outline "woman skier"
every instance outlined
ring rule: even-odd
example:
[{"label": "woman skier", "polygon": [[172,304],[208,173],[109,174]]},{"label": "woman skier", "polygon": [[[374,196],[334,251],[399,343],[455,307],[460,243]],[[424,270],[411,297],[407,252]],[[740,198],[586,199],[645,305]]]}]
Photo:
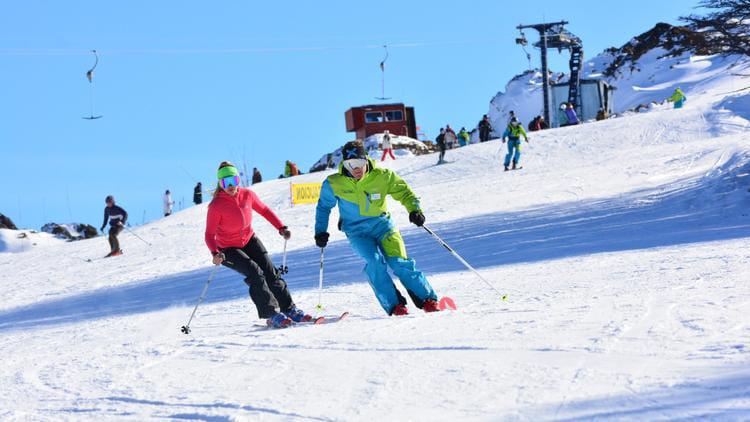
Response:
[{"label": "woman skier", "polygon": [[312,317],[296,307],[284,281],[270,259],[264,246],[252,229],[252,216],[254,210],[261,215],[278,230],[279,234],[287,240],[292,234],[271,209],[264,204],[253,190],[240,187],[240,172],[229,162],[222,162],[217,173],[218,185],[208,209],[205,233],[205,242],[212,255],[214,264],[226,266],[245,276],[245,282],[249,287],[249,294],[257,309],[259,317],[267,319],[267,325],[277,328],[284,328],[295,322],[311,321]]}]

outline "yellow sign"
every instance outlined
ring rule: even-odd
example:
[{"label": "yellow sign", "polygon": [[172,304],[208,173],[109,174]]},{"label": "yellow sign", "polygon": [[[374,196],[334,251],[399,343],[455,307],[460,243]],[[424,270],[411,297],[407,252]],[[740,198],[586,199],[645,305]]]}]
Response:
[{"label": "yellow sign", "polygon": [[292,183],[291,186],[292,205],[301,204],[317,203],[318,199],[319,199],[322,183]]}]

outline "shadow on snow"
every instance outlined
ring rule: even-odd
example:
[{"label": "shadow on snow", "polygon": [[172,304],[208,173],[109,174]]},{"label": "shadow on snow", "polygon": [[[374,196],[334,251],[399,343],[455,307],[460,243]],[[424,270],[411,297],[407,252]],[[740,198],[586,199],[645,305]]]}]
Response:
[{"label": "shadow on snow", "polygon": [[624,394],[564,403],[556,404],[540,410],[540,419],[549,419],[554,415],[553,419],[559,421],[590,420],[714,420],[745,420],[750,414],[750,405],[747,400],[750,395],[750,372],[745,368],[737,368],[737,373],[727,376],[705,379],[697,379],[653,391],[631,391]]},{"label": "shadow on snow", "polygon": [[[475,216],[436,224],[430,227],[477,269],[509,264],[534,262],[608,252],[644,249],[701,242],[750,237],[749,196],[747,191],[750,168],[747,157],[737,154],[725,165],[700,178],[609,198],[560,204],[513,212],[501,212]],[[112,288],[108,288],[13,309],[0,314],[0,331],[20,329],[161,310],[173,306],[193,306],[211,269],[201,269]],[[458,271],[466,269],[422,229],[411,228],[403,232],[409,254],[427,274]],[[348,282],[364,281],[363,262],[345,242],[332,242],[325,250],[325,285],[329,287]],[[290,272],[286,278],[293,294],[299,290],[318,288],[319,248],[306,248],[289,252]],[[236,273],[222,267],[215,276],[205,301],[212,303],[247,297],[247,287]]]}]

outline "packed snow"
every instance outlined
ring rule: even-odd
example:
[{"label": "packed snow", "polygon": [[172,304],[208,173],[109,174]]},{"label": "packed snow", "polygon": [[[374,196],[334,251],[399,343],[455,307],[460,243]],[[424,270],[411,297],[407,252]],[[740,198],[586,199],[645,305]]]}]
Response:
[{"label": "packed snow", "polygon": [[[691,68],[690,73],[711,70],[711,78],[683,86],[690,101],[680,111],[663,108],[594,123],[533,133],[521,156],[522,171],[503,172],[500,162],[506,147],[497,140],[448,151],[445,165],[436,165],[436,153],[392,160],[381,164],[397,171],[421,197],[427,224],[509,299],[504,301],[423,230],[409,225],[405,210],[393,201],[389,207],[412,255],[440,295],[453,296],[460,310],[426,315],[412,306],[409,317],[387,317],[377,304],[362,272],[363,264],[333,225],[325,257],[324,290],[317,291],[320,250],[313,243],[314,206],[289,206],[289,179],[264,182],[252,187],[291,229],[286,278],[297,305],[313,313],[320,299],[323,316],[352,312],[344,322],[271,331],[257,316],[240,275],[219,267],[187,335],[180,332],[213,268],[203,238],[206,203],[120,234],[124,256],[100,259],[109,250],[105,237],[24,249],[13,246],[0,255],[0,355],[4,356],[0,371],[0,420],[194,419],[199,420],[394,420],[750,419],[750,211],[750,160],[747,97],[736,91],[747,81],[717,70],[717,59]],[[283,241],[273,227],[258,216],[254,228],[280,265]],[[331,171],[297,176],[295,182],[320,182]],[[639,102],[656,91],[634,90]],[[4,229],[2,244],[18,244]]]}]

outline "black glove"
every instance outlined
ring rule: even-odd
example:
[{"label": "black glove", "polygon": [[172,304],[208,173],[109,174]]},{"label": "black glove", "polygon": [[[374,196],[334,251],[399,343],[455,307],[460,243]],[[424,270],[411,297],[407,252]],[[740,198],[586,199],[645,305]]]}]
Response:
[{"label": "black glove", "polygon": [[102,226],[100,229],[101,232],[104,232],[105,226]]},{"label": "black glove", "polygon": [[409,221],[417,226],[422,227],[425,221],[425,217],[423,213],[420,211],[412,211],[409,215]]},{"label": "black glove", "polygon": [[287,226],[282,226],[278,231],[280,235],[286,239],[286,240],[290,239],[291,235],[291,233],[288,228]]},{"label": "black glove", "polygon": [[329,237],[329,233],[327,232],[321,232],[323,233],[318,233],[314,236],[316,244],[318,247],[323,248],[327,246],[328,241]]}]

